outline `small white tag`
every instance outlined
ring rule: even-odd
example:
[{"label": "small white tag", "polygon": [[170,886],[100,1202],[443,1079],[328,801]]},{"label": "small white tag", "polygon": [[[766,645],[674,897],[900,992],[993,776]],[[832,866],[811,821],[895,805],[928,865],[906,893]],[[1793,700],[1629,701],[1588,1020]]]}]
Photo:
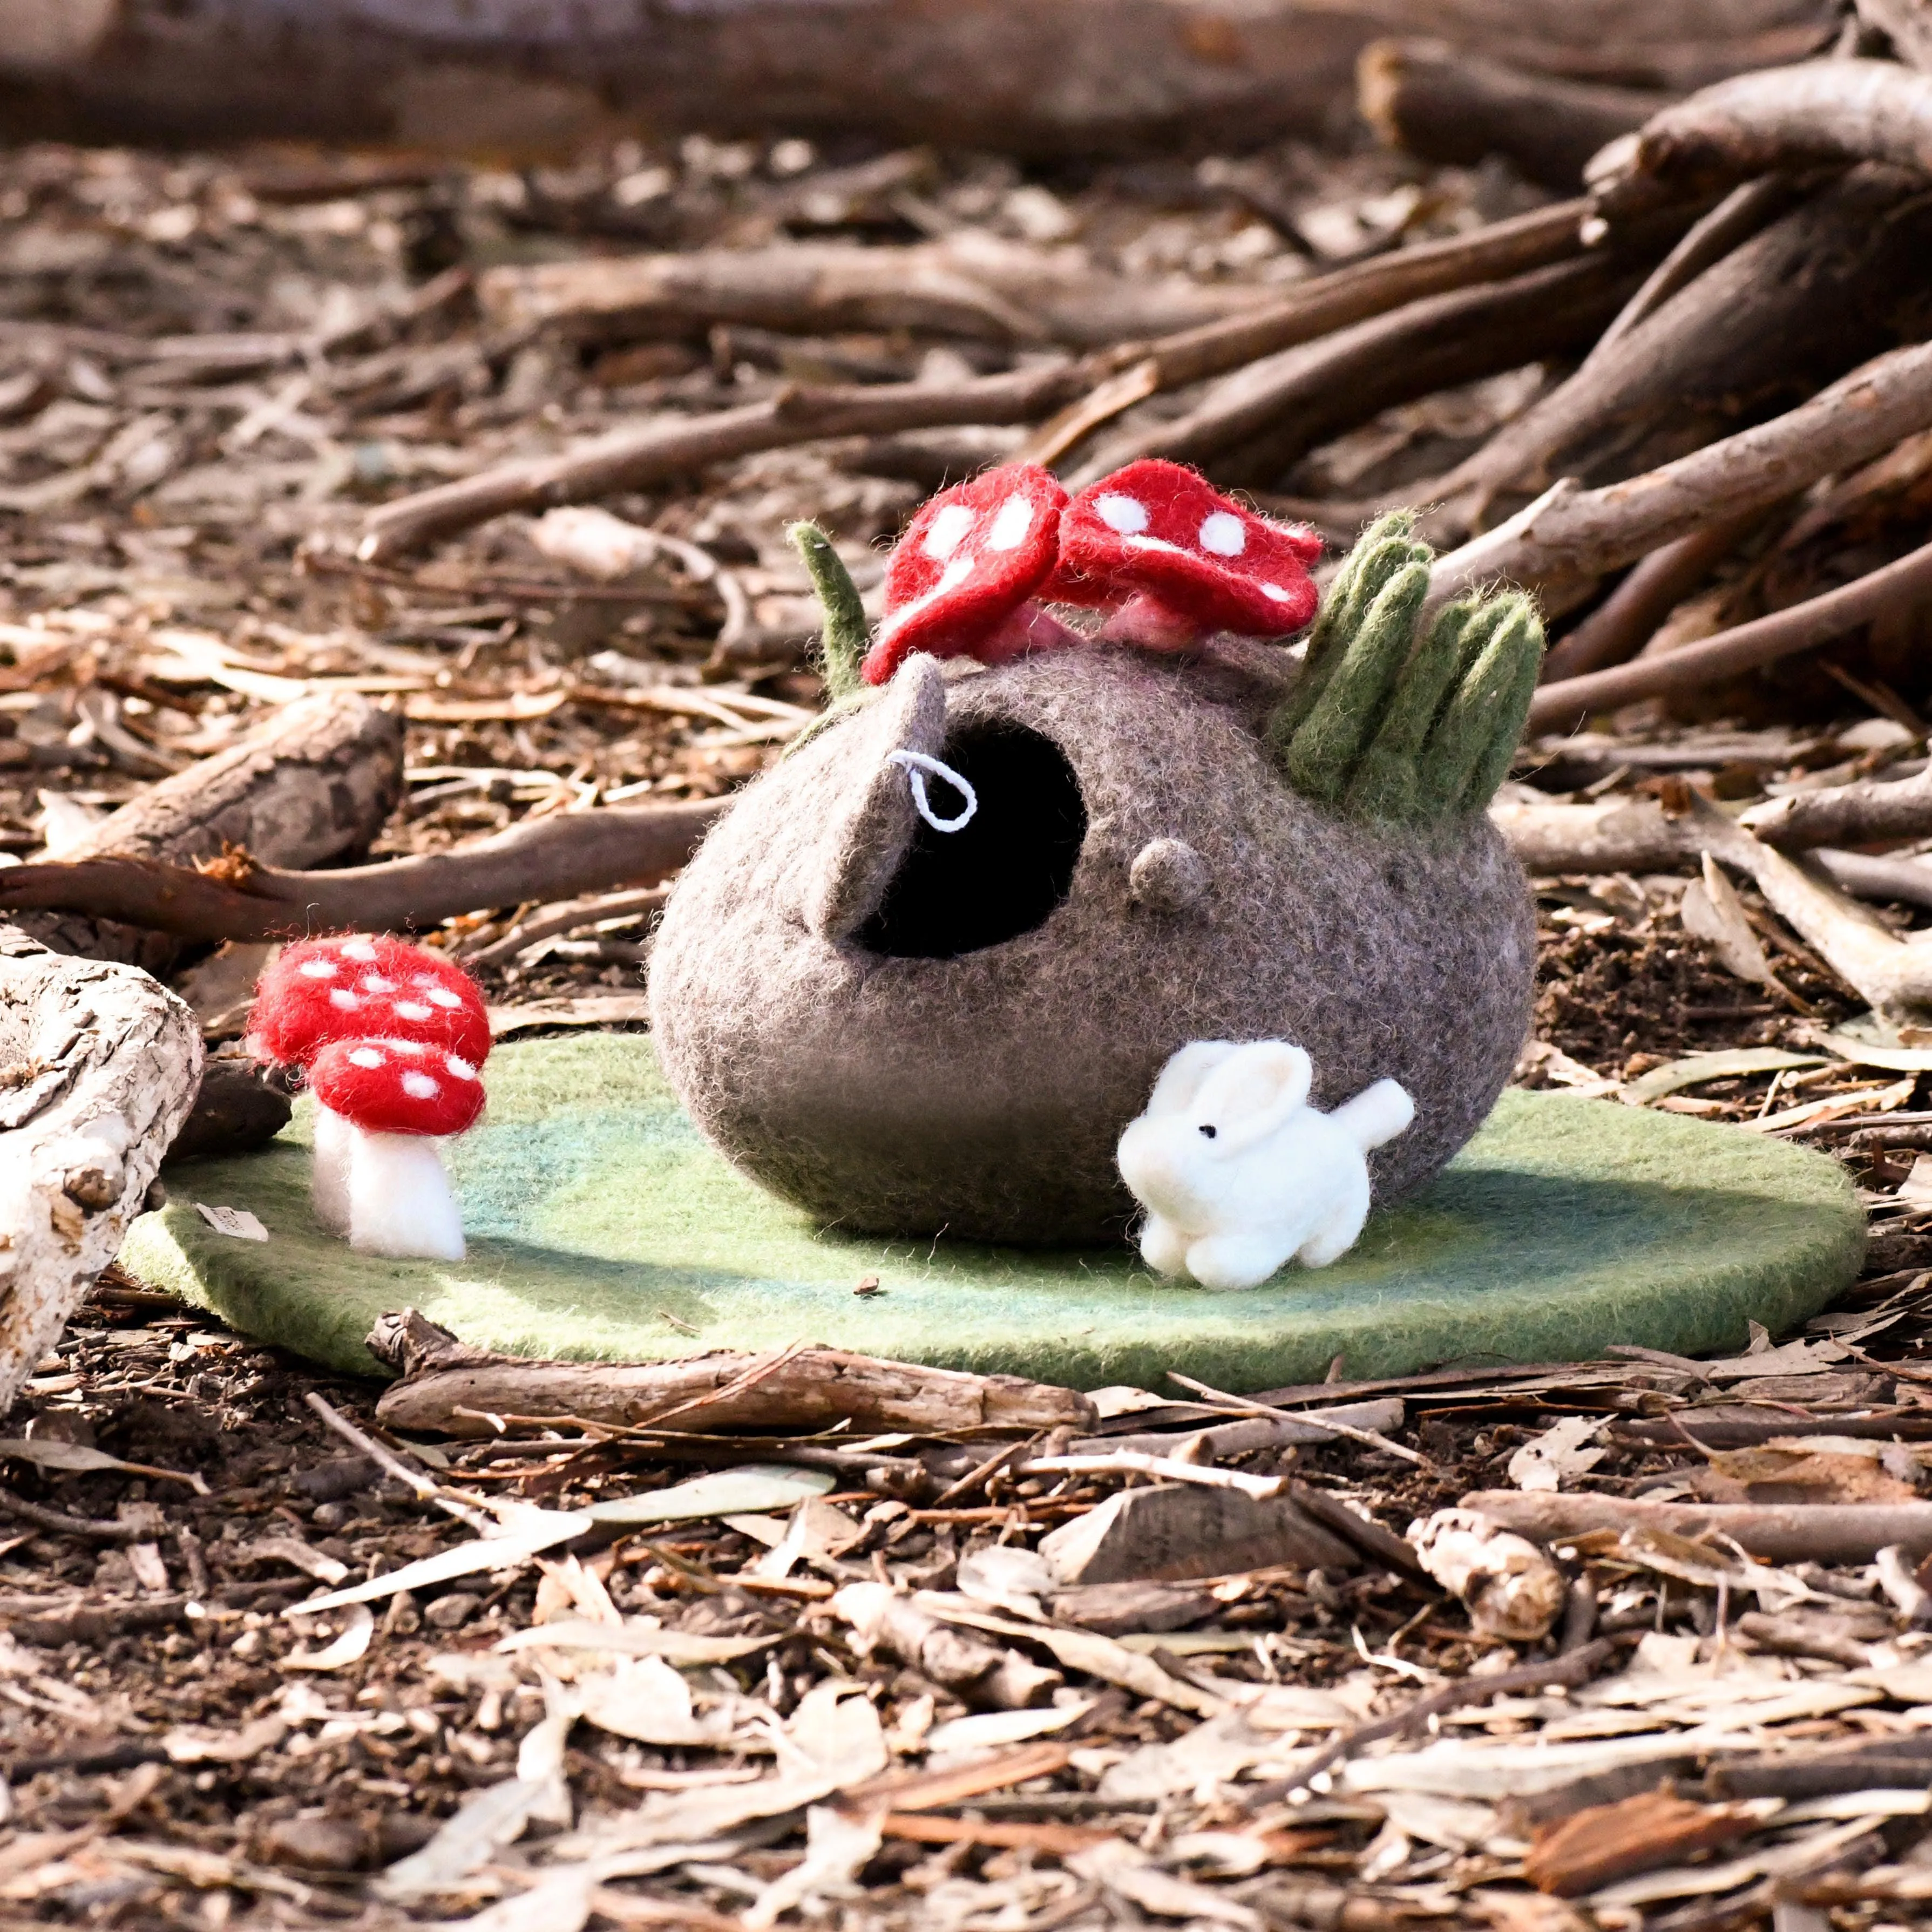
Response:
[{"label": "small white tag", "polygon": [[265,1243],[270,1238],[268,1232],[262,1224],[250,1211],[226,1206],[213,1206],[198,1202],[194,1204],[197,1214],[216,1232],[226,1236]]}]

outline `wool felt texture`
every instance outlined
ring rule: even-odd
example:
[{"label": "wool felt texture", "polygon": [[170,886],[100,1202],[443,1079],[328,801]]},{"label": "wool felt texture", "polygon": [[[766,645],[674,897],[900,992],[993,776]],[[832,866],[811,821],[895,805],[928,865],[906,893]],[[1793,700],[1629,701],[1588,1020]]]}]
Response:
[{"label": "wool felt texture", "polygon": [[1322,541],[1310,530],[1270,522],[1216,492],[1197,471],[1162,459],[1142,458],[1089,486],[1070,500],[1060,523],[1058,566],[1043,596],[1070,602],[1114,606],[1135,592],[1145,592],[1205,633],[1224,630],[1247,636],[1286,636],[1300,630],[1314,616],[1318,596],[1307,569],[1322,555]]},{"label": "wool felt texture", "polygon": [[1417,638],[1432,552],[1412,537],[1413,514],[1403,511],[1386,516],[1366,531],[1339,571],[1310,639],[1302,676],[1268,722],[1265,736],[1289,782],[1304,795],[1364,823],[1424,826],[1483,810],[1507,774],[1538,680],[1544,648],[1544,632],[1533,603],[1516,592],[1456,602],[1440,610],[1423,637]]},{"label": "wool felt texture", "polygon": [[1038,466],[1009,464],[986,472],[929,498],[909,524],[888,561],[878,639],[864,660],[861,674],[868,683],[884,684],[914,652],[943,657],[968,655],[986,646],[1046,579],[1057,560],[1059,519],[1067,497],[1057,480]]},{"label": "wool felt texture", "polygon": [[370,1038],[416,1040],[480,1065],[490,1052],[491,1042],[486,1006],[480,989],[466,973],[439,954],[385,935],[347,934],[301,942],[286,947],[260,978],[250,1018],[249,1047],[258,1060],[304,1066],[332,1041]]},{"label": "wool felt texture", "polygon": [[356,1126],[376,1133],[440,1137],[464,1132],[483,1112],[485,1092],[474,1063],[410,1040],[374,1039],[333,1042],[316,1055],[308,1069],[308,1083],[320,1103]]},{"label": "wool felt texture", "polygon": [[[1370,1161],[1376,1201],[1392,1203],[1436,1174],[1488,1113],[1527,1032],[1533,970],[1532,912],[1521,870],[1484,814],[1421,828],[1362,824],[1297,796],[1263,747],[1259,727],[1282,696],[1283,654],[1259,645],[1215,646],[1190,663],[1096,643],[988,669],[947,665],[940,742],[921,709],[919,742],[974,784],[980,810],[962,832],[935,833],[904,808],[902,772],[881,785],[880,705],[833,724],[743,792],[688,865],[670,896],[654,946],[650,985],[654,1029],[670,1081],[700,1126],[743,1171],[808,1212],[852,1229],[1040,1242],[1120,1238],[1135,1210],[1114,1164],[1114,1148],[1170,1055],[1190,1040],[1286,1039],[1309,1052],[1324,1111],[1390,1076],[1414,1098],[1417,1121]],[[1205,874],[1192,894],[1136,896],[1136,862],[1160,841],[1184,844],[1194,860],[1142,868]]]},{"label": "wool felt texture", "polygon": [[[1158,1389],[1171,1368],[1241,1392],[1322,1378],[1338,1353],[1350,1377],[1400,1374],[1440,1363],[1580,1359],[1620,1342],[1684,1353],[1742,1348],[1752,1318],[1777,1332],[1826,1305],[1858,1272],[1864,1222],[1844,1172],[1827,1157],[1733,1128],[1597,1101],[1511,1090],[1445,1176],[1405,1206],[1374,1216],[1357,1248],[1332,1268],[1231,1294],[1158,1283],[1125,1244],[1089,1252],[980,1247],[949,1238],[908,1243],[824,1229],[758,1190],[721,1160],[676,1106],[642,1036],[592,1035],[506,1045],[498,1053],[485,1121],[450,1150],[470,1241],[466,1262],[448,1264],[359,1257],[316,1226],[309,1198],[306,1142],[314,1103],[305,1097],[282,1139],[256,1155],[170,1166],[169,1206],[135,1222],[120,1259],[130,1272],[218,1314],[241,1330],[342,1370],[379,1372],[362,1341],[378,1314],[412,1306],[477,1346],[523,1354],[634,1361],[807,1341],[960,1370],[1018,1374],[1086,1389],[1123,1382]],[[268,1232],[262,1244],[218,1234],[194,1203],[248,1209]],[[860,1298],[852,1288],[871,1274],[884,1292]]]},{"label": "wool felt texture", "polygon": [[803,520],[791,526],[787,534],[806,567],[824,614],[818,666],[827,700],[833,704],[849,698],[862,688],[860,667],[869,643],[868,626],[860,596],[850,574],[826,534],[814,524]]}]

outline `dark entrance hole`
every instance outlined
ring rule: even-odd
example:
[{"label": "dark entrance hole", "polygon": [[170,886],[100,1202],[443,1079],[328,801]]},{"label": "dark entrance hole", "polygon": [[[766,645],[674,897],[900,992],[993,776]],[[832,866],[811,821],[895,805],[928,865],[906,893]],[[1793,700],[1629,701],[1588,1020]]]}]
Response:
[{"label": "dark entrance hole", "polygon": [[[859,946],[886,957],[946,958],[1000,944],[1041,926],[1068,895],[1088,820],[1076,778],[1064,754],[1048,737],[1024,727],[1004,724],[964,730],[947,740],[940,756],[975,788],[979,809],[960,831],[942,833],[921,820],[878,910],[854,936]],[[943,778],[928,780],[933,810],[941,818],[954,816],[962,802]]]}]

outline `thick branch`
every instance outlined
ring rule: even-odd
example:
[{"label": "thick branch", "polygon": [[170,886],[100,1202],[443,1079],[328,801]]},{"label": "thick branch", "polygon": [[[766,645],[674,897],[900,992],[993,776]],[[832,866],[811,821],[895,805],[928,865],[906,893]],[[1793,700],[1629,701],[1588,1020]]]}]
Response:
[{"label": "thick branch", "polygon": [[1932,424],[1932,345],[1912,344],[1880,357],[1786,413],[1643,474],[1597,490],[1584,490],[1568,478],[1492,532],[1438,559],[1432,573],[1432,598],[1450,597],[1467,587],[1500,579],[1542,590],[1558,602],[1607,572],[1708,525],[1770,506],[1818,479],[1866,462],[1905,437]]},{"label": "thick branch", "polygon": [[107,857],[27,865],[0,870],[0,907],[84,911],[201,941],[255,940],[326,930],[402,931],[430,926],[456,913],[554,899],[626,884],[653,882],[678,868],[730,801],[717,800],[656,806],[607,808],[543,818],[457,850],[338,871],[295,872],[256,867],[234,880],[155,861]]},{"label": "thick branch", "polygon": [[1659,113],[1636,135],[1606,152],[1592,173],[1592,184],[1606,212],[1624,213],[1665,197],[1798,167],[1876,160],[1932,173],[1932,77],[1890,62],[1836,59],[1770,70],[1720,82]]},{"label": "thick branch", "polygon": [[1897,1544],[1915,1556],[1932,1549],[1932,1502],[1886,1505],[1807,1504],[1693,1504],[1657,1503],[1592,1494],[1508,1491],[1473,1492],[1462,1502],[1504,1528],[1539,1541],[1550,1542],[1599,1530],[1652,1529],[1678,1538],[1731,1539],[1754,1556],[1778,1563],[1810,1561],[1830,1564],[1868,1563],[1880,1548]]},{"label": "thick branch", "polygon": [[1364,51],[1358,67],[1358,104],[1364,117],[1384,143],[1432,161],[1468,166],[1494,153],[1506,157],[1525,176],[1553,188],[1574,191],[1588,160],[1609,142],[1643,126],[1670,99],[1658,92],[1583,82],[1520,70],[1477,52],[1439,40],[1390,39],[1376,42]]},{"label": "thick branch", "polygon": [[1932,764],[1912,777],[1887,782],[1868,778],[1823,790],[1789,795],[1751,808],[1742,814],[1739,822],[1758,839],[1783,849],[1802,848],[1826,844],[1860,844],[1887,840],[1922,837],[1932,833]]}]

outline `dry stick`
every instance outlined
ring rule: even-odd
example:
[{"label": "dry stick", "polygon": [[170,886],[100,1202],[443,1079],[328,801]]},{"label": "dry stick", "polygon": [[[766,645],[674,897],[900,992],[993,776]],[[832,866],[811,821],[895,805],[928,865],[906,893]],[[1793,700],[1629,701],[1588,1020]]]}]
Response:
[{"label": "dry stick", "polygon": [[477,1505],[479,1500],[466,1492],[438,1484],[410,1466],[379,1442],[353,1425],[315,1390],[306,1394],[305,1404],[334,1432],[413,1492],[420,1501],[433,1503],[480,1532],[488,1534],[496,1528],[497,1519]]},{"label": "dry stick", "polygon": [[1594,712],[1647,698],[1695,690],[1825,644],[1884,614],[1906,612],[1932,600],[1932,544],[1851,584],[1700,642],[1630,663],[1559,680],[1540,688],[1532,700],[1527,725],[1531,730],[1562,728]]},{"label": "dry stick", "polygon": [[667,889],[660,886],[637,892],[607,894],[541,910],[496,940],[472,952],[460,952],[458,956],[468,968],[496,964],[545,938],[565,935],[607,920],[646,914],[661,909],[668,896]]},{"label": "dry stick", "polygon": [[1567,478],[1505,523],[1436,560],[1431,577],[1431,600],[1444,601],[1472,586],[1502,579],[1528,587],[1573,587],[1712,523],[1769,506],[1820,478],[1862,464],[1932,423],[1932,344],[1912,344],[1876,358],[1792,410],[1636,477],[1592,490]]},{"label": "dry stick", "polygon": [[1896,1544],[1917,1555],[1932,1549],[1932,1502],[1883,1504],[1688,1504],[1654,1503],[1596,1494],[1496,1491],[1474,1492],[1462,1498],[1463,1507],[1479,1511],[1504,1528],[1543,1543],[1556,1542],[1598,1530],[1653,1529],[1688,1539],[1721,1534],[1756,1558],[1778,1563],[1811,1560],[1829,1564],[1870,1562],[1882,1547]]},{"label": "dry stick", "polygon": [[434,924],[454,914],[561,897],[662,877],[676,869],[730,801],[713,800],[648,807],[606,807],[532,821],[455,850],[332,872],[298,872],[256,868],[237,884],[198,871],[144,860],[108,858],[15,866],[0,872],[0,907],[75,910],[205,941],[259,940],[326,929],[399,930]]},{"label": "dry stick", "polygon": [[1932,78],[1889,61],[1834,60],[1755,73],[1719,83],[1659,113],[1635,136],[1607,150],[1591,174],[1600,208],[1610,214],[1627,214],[1687,189],[1799,166],[1877,160],[1932,173]]},{"label": "dry stick", "polygon": [[148,1532],[118,1523],[81,1518],[29,1502],[0,1487],[0,1513],[45,1530],[102,1542],[123,1542],[140,1540],[148,1534]]},{"label": "dry stick", "polygon": [[[770,400],[696,419],[631,429],[562,457],[514,462],[394,501],[370,513],[357,554],[364,562],[385,562],[508,511],[542,508],[641,486],[757,452],[821,438],[961,424],[1024,422],[1087,400],[1096,386],[1148,358],[1156,362],[1157,388],[1197,381],[1416,298],[1557,262],[1581,251],[1576,230],[1588,205],[1580,201],[1534,212],[1480,231],[1316,279],[1268,309],[1045,370],[1024,370],[962,383],[787,391]],[[1112,399],[1120,409],[1138,399],[1127,386]]]},{"label": "dry stick", "polygon": [[1658,266],[1606,329],[1579,368],[1580,375],[1600,362],[1606,350],[1653,314],[1681,290],[1750,238],[1790,206],[1795,190],[1782,177],[1771,176],[1738,187],[1691,227]]},{"label": "dry stick", "polygon": [[[1425,298],[1238,369],[1186,416],[1097,449],[1076,476],[1082,479],[1143,455],[1201,464],[1239,452],[1256,480],[1279,473],[1308,449],[1383,408],[1568,349],[1591,338],[1627,295],[1636,274],[1628,260],[1606,253],[1552,265],[1507,279]],[[1245,447],[1260,442],[1264,448],[1247,455]]]},{"label": "dry stick", "polygon": [[1292,1798],[1297,1791],[1312,1791],[1324,1773],[1373,1742],[1404,1734],[1438,1715],[1501,1695],[1558,1685],[1572,1688],[1588,1682],[1618,1647],[1616,1639],[1604,1637],[1547,1662],[1534,1662],[1496,1673],[1464,1676],[1438,1688],[1388,1718],[1358,1726],[1325,1746],[1289,1778],[1254,1787],[1242,1793],[1252,1810]]},{"label": "dry stick", "polygon": [[1755,838],[1781,848],[1806,848],[1826,844],[1858,844],[1925,836],[1932,831],[1932,764],[1918,774],[1888,783],[1868,778],[1812,793],[1796,794],[1754,806],[1742,814],[1738,820]]},{"label": "dry stick", "polygon": [[[1293,1420],[1288,1412],[1219,1390],[1178,1372],[1169,1370],[1167,1378],[1200,1395],[1216,1406],[1233,1408],[1254,1415]],[[1427,1456],[1370,1430],[1360,1429],[1336,1421],[1331,1414],[1324,1417],[1322,1426],[1336,1434],[1427,1468],[1434,1467]]]},{"label": "dry stick", "polygon": [[1600,607],[1545,655],[1540,682],[1548,686],[1630,659],[1675,606],[1691,592],[1757,519],[1755,512],[1694,532],[1643,557]]}]

